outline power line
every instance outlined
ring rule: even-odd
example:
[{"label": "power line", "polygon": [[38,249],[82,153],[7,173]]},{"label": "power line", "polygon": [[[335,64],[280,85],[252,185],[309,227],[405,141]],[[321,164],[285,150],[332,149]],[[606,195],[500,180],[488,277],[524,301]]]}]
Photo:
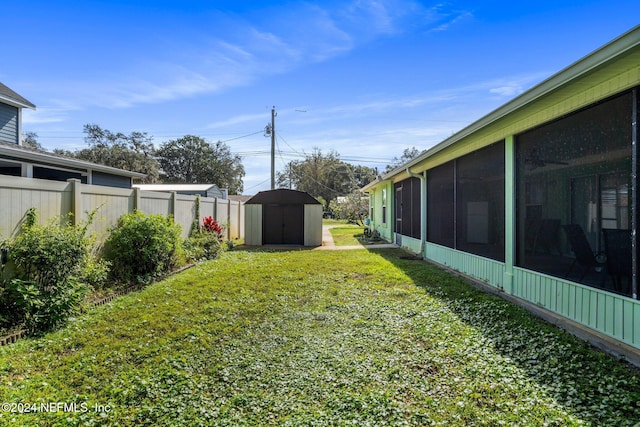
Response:
[{"label": "power line", "polygon": [[232,138],[230,139],[219,141],[222,142],[224,142],[223,143],[235,140],[244,138],[258,134],[265,132],[263,131],[265,130],[261,130],[256,132],[241,136]]}]

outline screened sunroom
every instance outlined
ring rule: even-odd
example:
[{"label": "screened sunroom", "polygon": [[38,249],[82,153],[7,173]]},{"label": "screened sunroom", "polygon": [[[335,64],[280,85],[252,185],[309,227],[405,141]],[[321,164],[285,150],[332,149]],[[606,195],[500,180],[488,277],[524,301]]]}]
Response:
[{"label": "screened sunroom", "polygon": [[640,27],[636,27],[436,145],[427,149],[418,157],[381,176],[362,189],[370,195],[372,225],[384,238],[495,289],[534,310],[540,310],[597,336],[612,338],[618,347],[630,350],[640,365],[640,302],[638,298],[639,256],[638,190],[640,83]]},{"label": "screened sunroom", "polygon": [[632,266],[638,260],[632,251],[632,232],[637,226],[632,217],[632,202],[633,190],[637,185],[633,179],[632,163],[634,158],[632,132],[635,107],[634,90],[626,92],[516,136],[517,233],[516,240],[518,266],[631,296],[632,292]]}]

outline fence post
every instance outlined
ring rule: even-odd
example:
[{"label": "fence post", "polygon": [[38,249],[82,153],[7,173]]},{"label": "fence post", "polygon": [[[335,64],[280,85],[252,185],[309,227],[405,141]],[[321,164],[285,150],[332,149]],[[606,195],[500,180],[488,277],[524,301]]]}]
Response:
[{"label": "fence post", "polygon": [[140,195],[141,190],[138,188],[134,188],[134,207],[133,205],[134,211],[138,211],[140,210],[141,200],[141,193]]},{"label": "fence post", "polygon": [[237,228],[237,234],[236,238],[238,238],[238,239],[242,237],[242,202],[238,200],[237,210],[238,208]]},{"label": "fence post", "polygon": [[82,195],[80,186],[81,182],[80,179],[75,178],[71,178],[67,180],[71,185],[71,204],[72,224],[75,226],[79,224],[82,220]]},{"label": "fence post", "polygon": [[227,240],[231,240],[231,200],[227,200],[227,214],[226,219],[227,227]]},{"label": "fence post", "polygon": [[170,214],[173,218],[173,219],[175,223],[176,217],[177,197],[177,192],[173,191],[172,193],[171,191],[171,199]]}]

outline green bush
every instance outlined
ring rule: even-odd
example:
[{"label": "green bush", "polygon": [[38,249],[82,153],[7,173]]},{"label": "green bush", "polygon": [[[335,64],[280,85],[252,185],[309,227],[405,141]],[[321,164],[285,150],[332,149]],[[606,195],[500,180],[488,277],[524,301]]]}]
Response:
[{"label": "green bush", "polygon": [[105,288],[110,272],[111,263],[105,259],[100,257],[96,254],[91,254],[87,259],[80,275],[81,281],[95,290]]},{"label": "green bush", "polygon": [[123,215],[111,232],[105,243],[105,255],[112,265],[112,276],[115,280],[130,283],[148,283],[161,276],[175,267],[181,250],[181,229],[179,224],[175,224],[170,216],[152,215],[147,216],[140,212],[135,212]]},{"label": "green bush", "polygon": [[8,320],[14,325],[23,324],[31,332],[50,330],[62,324],[68,317],[76,312],[88,288],[79,280],[90,252],[91,242],[85,235],[88,224],[81,227],[71,225],[68,221],[61,225],[54,224],[42,225],[37,223],[37,211],[33,208],[27,212],[21,234],[6,242],[9,252],[9,259],[13,267],[13,272],[3,277],[2,308],[11,314]]},{"label": "green bush", "polygon": [[205,231],[201,231],[199,232],[194,232],[185,243],[185,248],[188,254],[188,258],[194,261],[209,260],[217,258],[223,249],[221,242],[216,234]]}]

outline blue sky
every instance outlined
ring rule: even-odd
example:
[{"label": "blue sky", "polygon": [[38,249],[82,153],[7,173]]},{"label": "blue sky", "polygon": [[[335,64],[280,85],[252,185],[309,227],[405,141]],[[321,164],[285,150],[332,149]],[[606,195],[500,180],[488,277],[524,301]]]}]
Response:
[{"label": "blue sky", "polygon": [[146,131],[157,144],[189,134],[201,136],[211,142],[221,140],[243,158],[245,194],[252,194],[270,187],[270,140],[262,135],[273,105],[276,109],[277,170],[317,148],[326,153],[334,149],[345,161],[381,169],[408,146],[427,149],[638,24],[637,1],[457,1],[365,0],[286,2],[156,0],[67,1],[34,0],[5,2],[2,7],[3,57],[0,67],[0,81],[37,105],[37,110],[24,112],[24,131],[36,132],[44,148],[84,148],[83,124],[95,123],[114,132]]}]

